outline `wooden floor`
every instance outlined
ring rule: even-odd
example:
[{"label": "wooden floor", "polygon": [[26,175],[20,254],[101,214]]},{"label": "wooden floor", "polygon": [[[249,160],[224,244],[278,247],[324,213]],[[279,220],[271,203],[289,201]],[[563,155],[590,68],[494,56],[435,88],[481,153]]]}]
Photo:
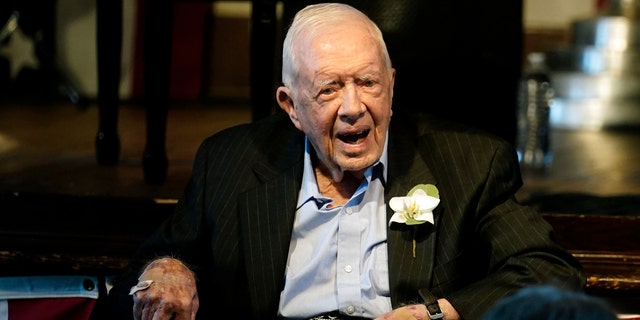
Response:
[{"label": "wooden floor", "polygon": [[250,121],[251,117],[248,105],[238,104],[178,104],[169,108],[166,145],[169,164],[166,182],[161,185],[149,185],[144,182],[141,164],[143,150],[145,145],[145,116],[142,108],[133,104],[120,107],[118,125],[121,142],[121,160],[117,166],[101,166],[97,164],[94,144],[98,123],[98,110],[94,103],[83,109],[64,101],[50,104],[0,104],[0,192],[31,192],[70,195],[160,198],[176,199],[185,185],[191,171],[192,162],[199,143],[206,137],[229,126]]}]

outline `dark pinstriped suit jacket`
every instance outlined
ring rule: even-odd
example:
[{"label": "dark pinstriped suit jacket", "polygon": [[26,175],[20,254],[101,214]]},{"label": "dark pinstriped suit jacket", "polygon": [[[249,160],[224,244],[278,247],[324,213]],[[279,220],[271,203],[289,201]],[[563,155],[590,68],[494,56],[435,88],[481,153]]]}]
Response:
[{"label": "dark pinstriped suit jacket", "polygon": [[[551,228],[536,212],[515,202],[513,196],[522,183],[515,153],[509,144],[491,136],[445,122],[393,114],[390,128],[388,181],[385,190],[385,201],[395,196],[404,196],[415,184],[430,183],[438,186],[441,202],[435,210],[435,226],[424,224],[415,228],[392,227],[388,232],[390,283],[393,307],[419,300],[418,288],[427,287],[438,296],[447,298],[465,319],[477,319],[497,299],[519,287],[542,282],[555,283],[567,288],[580,289],[585,284],[579,264],[566,252],[553,242]],[[304,136],[293,127],[286,116],[279,114],[267,120],[224,130],[203,142],[194,162],[193,176],[178,205],[175,217],[144,246],[143,251],[155,254],[171,252],[192,264],[198,274],[202,319],[225,309],[240,314],[242,319],[275,319],[283,282],[296,204],[303,168]],[[417,243],[416,258],[412,254],[412,238],[415,232]],[[393,212],[389,209],[387,214],[389,219]],[[163,251],[168,244],[171,251]]]}]

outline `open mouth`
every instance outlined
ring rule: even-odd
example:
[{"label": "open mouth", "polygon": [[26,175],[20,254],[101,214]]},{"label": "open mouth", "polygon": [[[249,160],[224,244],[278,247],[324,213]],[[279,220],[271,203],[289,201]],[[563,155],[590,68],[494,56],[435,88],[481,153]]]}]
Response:
[{"label": "open mouth", "polygon": [[355,144],[359,143],[365,139],[368,135],[371,129],[367,129],[360,132],[345,134],[339,134],[337,135],[338,139],[346,143],[351,144]]}]

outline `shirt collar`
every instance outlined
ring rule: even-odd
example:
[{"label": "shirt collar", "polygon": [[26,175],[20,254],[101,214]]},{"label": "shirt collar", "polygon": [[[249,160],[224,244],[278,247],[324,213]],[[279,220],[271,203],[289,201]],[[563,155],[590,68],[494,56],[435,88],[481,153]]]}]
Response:
[{"label": "shirt collar", "polygon": [[[307,202],[313,200],[317,201],[318,207],[321,207],[328,199],[324,197],[320,194],[311,161],[311,145],[307,136],[305,136],[305,145],[303,178],[296,208],[299,208]],[[387,176],[387,164],[388,158],[387,154],[388,136],[388,131],[385,143],[380,159],[371,166],[365,170],[365,176],[371,176],[371,180],[380,179],[383,187],[386,186]]]}]

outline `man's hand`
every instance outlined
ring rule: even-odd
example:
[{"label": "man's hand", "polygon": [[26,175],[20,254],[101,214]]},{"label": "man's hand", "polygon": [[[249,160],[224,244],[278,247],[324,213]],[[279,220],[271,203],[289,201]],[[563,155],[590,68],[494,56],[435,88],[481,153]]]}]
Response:
[{"label": "man's hand", "polygon": [[[193,272],[177,259],[169,258],[161,258],[150,263],[139,278],[139,282],[148,281],[144,286],[133,286],[132,293],[134,302],[133,311],[134,318],[137,320],[170,320],[195,320],[196,314],[199,307],[199,302],[196,285],[196,281]],[[152,284],[148,285],[150,279]]]},{"label": "man's hand", "polygon": [[[407,305],[393,310],[375,319],[376,320],[430,320],[425,304],[414,304],[412,305]],[[460,318],[458,313],[446,299],[439,299],[438,303],[444,316],[444,320],[459,320]]]}]

